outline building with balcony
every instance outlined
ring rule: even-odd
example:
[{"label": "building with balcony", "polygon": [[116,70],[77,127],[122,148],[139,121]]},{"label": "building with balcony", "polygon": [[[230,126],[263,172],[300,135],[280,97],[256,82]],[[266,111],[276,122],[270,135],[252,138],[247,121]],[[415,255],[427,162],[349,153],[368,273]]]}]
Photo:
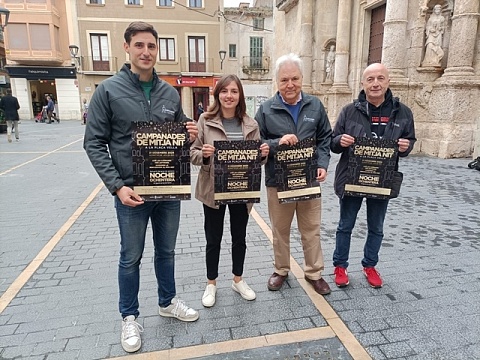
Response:
[{"label": "building with balcony", "polygon": [[115,74],[129,59],[123,48],[125,28],[133,21],[137,19],[153,24],[159,35],[159,51],[155,68],[160,78],[175,87],[181,96],[183,109],[187,116],[197,119],[197,103],[202,102],[205,108],[210,102],[210,95],[221,73],[221,64],[219,56],[221,45],[222,23],[218,17],[218,11],[223,8],[223,1],[191,0],[180,1],[162,0],[80,0],[71,2],[69,26],[73,35],[70,44],[76,53],[72,59],[77,67],[77,71],[80,99],[86,98],[88,103],[94,91],[102,80]]},{"label": "building with balcony", "polygon": [[256,0],[250,8],[248,2],[240,4],[238,8],[224,8],[226,58],[223,67],[226,73],[234,73],[242,80],[247,104],[247,113],[253,117],[260,104],[272,96],[274,85],[274,64],[272,60],[274,48],[273,19],[273,6],[271,0]]},{"label": "building with balcony", "polygon": [[[342,107],[358,96],[363,70],[369,63],[380,62],[389,67],[392,93],[412,109],[415,119],[417,142],[413,151],[444,158],[480,155],[480,107],[478,103],[480,96],[480,0],[363,0],[359,1],[341,0],[275,0],[275,59],[287,52],[296,52],[304,61],[304,90],[317,96],[325,103],[330,120],[334,122]],[[429,38],[431,32],[436,32],[435,57],[430,56],[428,43],[432,42]],[[432,18],[436,18],[435,28],[428,25]]]},{"label": "building with balcony", "polygon": [[10,12],[9,22],[4,34],[5,44],[6,68],[9,74],[13,94],[18,98],[21,106],[19,113],[21,119],[32,119],[42,108],[47,94],[52,96],[57,106],[57,113],[64,119],[74,118],[77,112],[78,102],[78,91],[75,81],[76,77],[75,70],[71,63],[68,47],[68,32],[65,0],[0,0],[0,6],[7,8]]}]

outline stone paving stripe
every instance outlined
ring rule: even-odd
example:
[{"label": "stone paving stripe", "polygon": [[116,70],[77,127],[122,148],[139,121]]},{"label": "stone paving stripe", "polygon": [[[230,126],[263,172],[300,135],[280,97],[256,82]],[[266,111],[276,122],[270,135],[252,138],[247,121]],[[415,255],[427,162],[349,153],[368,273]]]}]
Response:
[{"label": "stone paving stripe", "polygon": [[[0,314],[1,314],[40,266],[78,218],[84,211],[87,207],[94,199],[103,187],[103,183],[100,183],[87,198],[77,209],[74,213],[57,232],[40,251],[37,255],[14,281],[0,298]],[[27,163],[25,163],[16,167],[17,168]]]},{"label": "stone paving stripe", "polygon": [[[335,334],[330,327],[323,327],[268,335],[209,344],[173,349],[133,355],[129,355],[129,358],[136,360],[150,360],[157,359],[174,360],[191,359],[205,356],[223,354],[239,351],[259,348],[277,345],[281,345],[325,339],[334,338]],[[124,357],[113,358],[113,360],[123,359]]]},{"label": "stone paving stripe", "polygon": [[[324,298],[323,296],[317,294],[312,287],[308,284],[304,278],[304,273],[301,267],[291,255],[290,261],[291,265],[291,271],[297,279],[300,284],[320,313],[325,319],[339,339],[353,358],[357,360],[370,360],[372,359],[365,349],[361,345],[331,306]],[[251,216],[257,223],[271,242],[273,243],[272,231],[268,225],[258,213],[257,213],[254,208],[251,211]]]},{"label": "stone paving stripe", "polygon": [[48,152],[38,157],[25,162],[9,169],[1,173],[0,172],[0,176],[2,176],[10,172],[40,159],[49,155],[57,152],[64,148],[68,147],[80,141],[83,141],[83,137],[70,143]]}]

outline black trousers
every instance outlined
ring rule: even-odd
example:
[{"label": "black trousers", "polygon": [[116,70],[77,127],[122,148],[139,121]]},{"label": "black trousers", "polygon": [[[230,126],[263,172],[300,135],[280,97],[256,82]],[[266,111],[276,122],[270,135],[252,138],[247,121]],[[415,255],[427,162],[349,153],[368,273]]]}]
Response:
[{"label": "black trousers", "polygon": [[[204,212],[204,228],[207,242],[206,251],[206,256],[207,278],[214,281],[218,276],[218,266],[224,227],[224,218],[227,205],[222,205],[217,209],[211,208],[203,204]],[[232,239],[232,273],[236,276],[242,276],[246,251],[246,229],[249,216],[246,204],[229,204],[230,222],[230,231]]]}]

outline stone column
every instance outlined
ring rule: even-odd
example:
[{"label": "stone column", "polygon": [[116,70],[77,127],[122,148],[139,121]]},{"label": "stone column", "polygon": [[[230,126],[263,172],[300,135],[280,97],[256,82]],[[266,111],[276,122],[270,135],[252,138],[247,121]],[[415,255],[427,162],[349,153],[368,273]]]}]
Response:
[{"label": "stone column", "polygon": [[351,11],[352,4],[351,0],[339,0],[339,3],[337,19],[336,48],[335,61],[334,82],[333,87],[339,87],[348,88],[348,75],[349,53],[350,49],[349,45],[350,41]]},{"label": "stone column", "polygon": [[455,0],[454,13],[452,20],[452,26],[447,65],[443,77],[454,76],[474,76],[473,64],[475,44],[478,25],[479,11],[479,1],[465,0]]},{"label": "stone column", "polygon": [[303,59],[303,87],[306,92],[310,92],[312,87],[312,72],[313,50],[312,44],[313,34],[313,0],[304,0],[302,2],[300,30],[301,30],[301,43],[300,52],[299,56]]},{"label": "stone column", "polygon": [[386,12],[384,26],[384,31],[382,55],[382,62],[386,65],[389,70],[390,76],[392,80],[401,81],[405,79],[404,69],[406,66],[405,59],[407,52],[405,50],[407,25],[408,7],[403,1],[387,1],[386,6]]}]

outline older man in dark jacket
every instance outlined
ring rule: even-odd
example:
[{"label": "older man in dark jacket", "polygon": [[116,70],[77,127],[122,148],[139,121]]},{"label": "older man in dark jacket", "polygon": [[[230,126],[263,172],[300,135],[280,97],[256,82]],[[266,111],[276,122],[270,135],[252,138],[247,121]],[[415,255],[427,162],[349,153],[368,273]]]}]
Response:
[{"label": "older man in dark jacket", "polygon": [[274,256],[275,257],[274,272],[269,278],[267,286],[269,290],[275,291],[281,288],[290,270],[290,233],[293,217],[296,213],[298,226],[304,251],[305,264],[304,268],[305,280],[311,284],[317,293],[324,295],[329,294],[331,290],[328,284],[322,277],[324,265],[320,239],[321,199],[313,199],[280,204],[278,197],[274,166],[274,159],[278,146],[283,144],[294,145],[300,140],[311,138],[315,140],[318,155],[317,168],[317,181],[322,182],[326,179],[330,156],[330,147],[331,127],[325,109],[319,99],[315,97],[301,92],[303,77],[302,70],[303,64],[300,58],[294,54],[281,56],[277,61],[275,73],[279,92],[260,106],[255,117],[259,124],[262,140],[268,144],[271,150],[268,159],[265,170],[269,214],[272,227]]},{"label": "older man in dark jacket", "polygon": [[8,142],[12,142],[12,138],[11,134],[12,130],[12,125],[15,132],[16,141],[19,141],[19,134],[18,125],[19,117],[18,110],[21,109],[17,98],[12,95],[11,89],[7,89],[7,93],[0,101],[0,107],[4,112],[4,117],[6,121],[7,125],[7,136]]},{"label": "older man in dark jacket", "polygon": [[[412,150],[416,140],[415,135],[413,115],[410,109],[393,96],[391,91],[388,87],[390,82],[388,70],[384,65],[376,63],[367,67],[364,71],[362,79],[363,89],[360,93],[358,99],[343,108],[339,116],[334,129],[331,145],[332,152],[342,154],[336,169],[334,186],[336,194],[340,197],[340,219],[336,233],[336,246],[333,256],[335,282],[338,287],[343,287],[349,284],[347,271],[351,237],[358,213],[363,201],[363,197],[345,196],[344,192],[347,179],[349,156],[349,147],[354,144],[355,138],[370,137],[397,140],[400,157],[406,157]],[[370,286],[377,288],[381,287],[384,283],[375,267],[378,262],[378,255],[383,238],[383,226],[389,200],[366,198],[367,212],[368,233],[364,250],[364,256],[362,260],[363,272]]]}]

